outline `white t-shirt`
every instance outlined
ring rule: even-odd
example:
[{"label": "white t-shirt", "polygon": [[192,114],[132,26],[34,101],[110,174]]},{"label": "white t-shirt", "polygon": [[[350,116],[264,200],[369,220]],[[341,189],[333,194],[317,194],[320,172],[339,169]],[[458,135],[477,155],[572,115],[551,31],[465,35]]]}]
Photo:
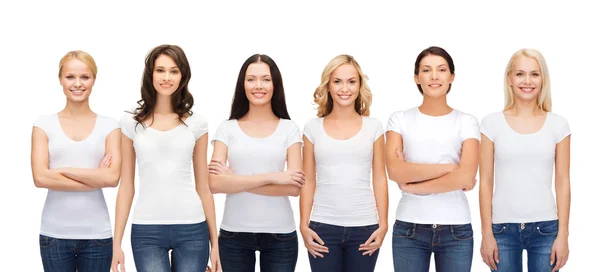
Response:
[{"label": "white t-shirt", "polygon": [[[264,138],[257,138],[251,137],[244,133],[236,120],[228,120],[221,123],[216,132],[213,141],[220,141],[228,147],[228,160],[229,166],[235,175],[252,175],[284,171],[287,157],[287,148],[296,143],[302,143],[300,131],[294,121],[281,119],[273,134]],[[289,233],[295,230],[294,214],[288,196],[267,196],[245,192],[227,194],[221,228],[227,231],[236,232],[263,233]]]},{"label": "white t-shirt", "polygon": [[520,223],[556,220],[558,216],[552,189],[552,182],[555,158],[556,144],[571,134],[567,120],[561,116],[548,112],[544,124],[539,131],[529,134],[521,134],[514,131],[508,124],[502,111],[488,114],[481,122],[481,132],[494,143],[494,162],[495,188],[492,205],[492,223]]},{"label": "white t-shirt", "polygon": [[[389,120],[387,130],[399,133],[403,140],[403,151],[406,162],[421,164],[435,164],[454,163],[459,164],[462,151],[462,143],[466,140],[471,138],[479,140],[480,136],[478,121],[474,116],[455,110],[444,116],[431,116],[421,113],[416,107],[405,111],[398,111],[392,114]],[[396,219],[408,222],[422,224],[467,224],[471,222],[469,205],[465,194],[461,189],[455,191],[437,194],[420,195],[403,192],[397,210]]]},{"label": "white t-shirt", "polygon": [[[42,214],[40,234],[58,239],[103,239],[112,237],[111,222],[102,189],[97,189],[92,191],[80,192],[58,191],[49,189]],[[68,137],[63,131],[57,114],[39,116],[33,125],[44,131],[48,139],[49,163],[49,169],[69,167],[78,168],[97,168],[105,155],[106,138],[113,130],[118,129],[118,122],[113,118],[97,115],[95,124],[92,133],[85,139],[81,141],[75,141]]]},{"label": "white t-shirt", "polygon": [[371,186],[372,182],[371,174],[373,157],[373,146],[376,140],[383,135],[383,128],[380,122],[375,118],[363,117],[361,127],[358,133],[349,139],[343,140],[335,139],[326,134],[323,124],[323,118],[314,119],[305,124],[304,134],[314,146],[314,153],[316,168],[316,185],[311,220],[323,223],[347,227],[352,227],[378,224],[378,216],[374,193]]},{"label": "white t-shirt", "polygon": [[139,124],[133,119],[133,115],[127,113],[120,121],[122,133],[133,141],[138,167],[140,189],[133,215],[132,224],[191,224],[203,222],[205,217],[201,200],[196,190],[195,181],[192,174],[193,156],[193,151],[197,140],[208,131],[208,124],[206,119],[195,112],[185,120],[185,124],[180,124],[171,130],[163,131],[148,127],[144,128],[143,124]]}]

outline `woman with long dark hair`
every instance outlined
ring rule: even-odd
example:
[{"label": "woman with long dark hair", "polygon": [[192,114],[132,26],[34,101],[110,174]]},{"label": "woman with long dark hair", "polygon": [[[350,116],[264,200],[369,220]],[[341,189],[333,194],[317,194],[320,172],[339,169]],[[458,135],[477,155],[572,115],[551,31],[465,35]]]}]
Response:
[{"label": "woman with long dark hair", "polygon": [[301,134],[296,124],[291,120],[287,110],[281,73],[273,60],[269,56],[256,54],[247,59],[242,66],[238,77],[229,120],[223,122],[218,128],[213,140],[214,150],[209,168],[210,174],[210,187],[213,193],[227,193],[224,214],[219,237],[220,255],[224,271],[254,271],[255,263],[255,252],[260,250],[260,263],[261,271],[294,271],[298,254],[298,241],[292,208],[287,196],[298,196],[304,181],[301,157]]},{"label": "woman with long dark hair", "polygon": [[147,55],[141,90],[142,99],[138,101],[139,107],[131,114],[127,114],[121,119],[123,164],[121,181],[116,204],[115,242],[112,270],[117,271],[119,264],[123,270],[124,260],[121,242],[134,195],[134,182],[136,159],[138,164],[140,183],[140,192],[133,215],[131,233],[131,243],[137,271],[206,271],[210,251],[211,268],[215,271],[219,269],[218,250],[214,201],[208,185],[207,153],[208,135],[208,125],[206,119],[200,115],[191,111],[194,101],[188,89],[191,73],[186,55],[180,47],[173,45],[162,45],[155,48]]}]

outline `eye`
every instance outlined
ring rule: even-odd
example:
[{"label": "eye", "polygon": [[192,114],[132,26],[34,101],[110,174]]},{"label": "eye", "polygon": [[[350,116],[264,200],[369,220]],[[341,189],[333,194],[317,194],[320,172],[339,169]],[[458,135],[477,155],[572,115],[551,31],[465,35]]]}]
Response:
[{"label": "eye", "polygon": [[179,70],[172,70],[171,73],[174,74],[179,74]]},{"label": "eye", "polygon": [[429,69],[425,69],[427,68],[423,69],[422,68],[422,72],[429,72]]},{"label": "eye", "polygon": [[66,78],[70,80],[74,79],[74,76],[68,75],[70,76],[66,76]]},{"label": "eye", "polygon": [[516,76],[521,77],[524,75],[522,72],[518,72],[516,75]]},{"label": "eye", "polygon": [[445,72],[448,70],[444,68],[441,68],[440,70],[441,72]]},{"label": "eye", "polygon": [[262,80],[266,82],[271,82],[271,79],[267,78],[266,78]]},{"label": "eye", "polygon": [[163,71],[165,70],[161,68],[157,68],[156,71],[156,72],[161,73],[165,72]]},{"label": "eye", "polygon": [[253,82],[254,80],[254,78],[248,78],[247,81],[249,82]]},{"label": "eye", "polygon": [[540,76],[540,74],[536,72],[537,73],[532,73],[532,76],[536,77]]},{"label": "eye", "polygon": [[90,77],[86,75],[85,75],[81,77],[83,78],[81,79],[88,80]]},{"label": "eye", "polygon": [[338,79],[337,79],[332,82],[335,84],[339,84],[341,81]]},{"label": "eye", "polygon": [[351,80],[350,82],[351,84],[355,84],[358,82],[355,80]]}]

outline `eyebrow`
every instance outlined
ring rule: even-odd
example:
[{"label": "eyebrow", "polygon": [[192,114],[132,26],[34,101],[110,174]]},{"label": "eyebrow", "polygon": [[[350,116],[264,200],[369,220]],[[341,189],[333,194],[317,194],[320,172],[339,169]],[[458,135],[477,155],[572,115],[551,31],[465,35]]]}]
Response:
[{"label": "eyebrow", "polygon": [[269,74],[259,75],[249,74],[245,76],[248,77],[271,77],[271,75]]},{"label": "eyebrow", "polygon": [[[337,77],[333,77],[334,80],[344,80],[342,79]],[[354,76],[347,79],[348,80],[356,79],[356,77]]]},{"label": "eyebrow", "polygon": [[[157,66],[154,68],[164,68],[162,69],[166,68],[162,66]],[[172,66],[171,69],[175,68],[178,69],[179,69],[178,66]]]},{"label": "eyebrow", "polygon": [[[514,70],[517,72],[525,72],[527,71],[521,70]],[[530,72],[538,72],[538,73],[541,71],[537,70],[533,70]]]},{"label": "eyebrow", "polygon": [[[421,66],[421,68],[425,68],[426,67],[431,68],[431,66],[429,65],[425,65]],[[438,65],[437,67],[449,66],[446,64],[440,64],[442,65]]]}]

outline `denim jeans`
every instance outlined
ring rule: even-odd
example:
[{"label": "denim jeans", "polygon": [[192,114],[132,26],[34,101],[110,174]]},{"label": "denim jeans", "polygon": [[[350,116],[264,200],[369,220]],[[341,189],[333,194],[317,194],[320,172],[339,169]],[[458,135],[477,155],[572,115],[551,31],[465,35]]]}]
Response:
[{"label": "denim jeans", "polygon": [[471,224],[455,225],[419,224],[405,222],[397,220],[394,225],[392,242],[394,271],[429,272],[431,254],[434,254],[436,272],[470,272],[473,255],[473,232]]},{"label": "denim jeans", "polygon": [[547,272],[551,271],[554,265],[550,264],[552,246],[558,234],[558,219],[551,221],[546,221],[530,223],[516,223],[494,224],[492,226],[493,233],[497,243],[499,262],[497,266],[499,272],[518,272],[523,271],[522,251],[527,250],[527,267],[529,272]]},{"label": "denim jeans", "polygon": [[106,272],[110,271],[110,267],[112,259],[113,247],[113,242],[112,238],[83,240],[69,239],[61,239],[40,235],[39,240],[40,250],[44,271],[49,272]]},{"label": "denim jeans", "polygon": [[[136,224],[132,224],[131,233],[131,242],[134,260],[137,271],[158,272],[194,272],[205,271],[208,263],[209,255],[209,233],[206,221],[194,224],[152,225]],[[169,252],[171,249],[171,263],[169,260]]]},{"label": "denim jeans", "polygon": [[257,250],[260,252],[260,272],[294,272],[298,255],[298,237],[296,231],[284,234],[274,233],[260,233],[232,232],[221,229],[219,237],[219,251],[223,272],[245,272],[254,271],[256,259],[255,254]]},{"label": "denim jeans", "polygon": [[379,249],[371,255],[363,255],[364,251],[358,251],[360,245],[365,243],[375,231],[379,228],[379,224],[355,227],[345,227],[327,224],[311,221],[308,226],[318,234],[325,244],[328,249],[329,253],[323,253],[324,258],[318,257],[314,258],[310,253],[308,255],[312,272],[347,272],[356,271],[365,272],[374,271],[379,251]]}]

